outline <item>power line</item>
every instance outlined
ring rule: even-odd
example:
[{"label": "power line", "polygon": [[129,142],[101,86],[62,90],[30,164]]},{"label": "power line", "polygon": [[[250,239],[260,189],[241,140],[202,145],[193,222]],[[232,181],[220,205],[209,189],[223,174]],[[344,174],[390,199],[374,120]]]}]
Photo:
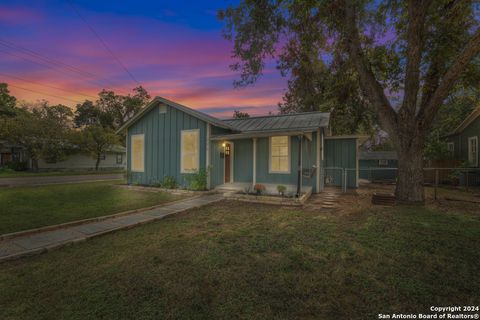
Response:
[{"label": "power line", "polygon": [[23,78],[16,76],[3,73],[0,72],[0,76],[1,75],[8,77],[13,78],[26,82],[39,85],[45,87],[51,88],[62,91],[76,94],[95,99],[97,99],[98,98],[87,94],[79,93],[81,92],[76,92],[71,90],[67,90],[59,87],[48,85],[33,81]]},{"label": "power line", "polygon": [[42,92],[26,88],[15,85],[9,84],[7,85],[13,87],[20,89],[32,92],[57,98],[70,101],[76,103],[82,103],[82,102],[70,99],[71,98],[62,97],[57,95],[49,94]]},{"label": "power line", "polygon": [[55,65],[59,65],[72,71],[78,73],[82,74],[86,76],[94,78],[98,76],[89,72],[80,69],[74,66],[70,65],[58,60],[54,60],[50,58],[44,56],[34,51],[24,47],[15,44],[6,40],[0,39],[0,44],[6,47],[16,50],[21,51],[25,54],[41,60],[47,63]]},{"label": "power line", "polygon": [[[0,49],[0,52],[19,58],[23,59],[23,60],[31,62],[41,66],[43,66],[53,70],[62,73],[60,74],[65,74],[62,70],[62,68],[54,65],[53,66],[45,63],[40,62],[36,60],[29,58],[23,56],[12,52],[6,51]],[[84,76],[83,76],[86,80],[87,81],[97,86],[104,87],[105,87],[103,83],[96,81],[98,80],[91,80],[91,79]]]},{"label": "power line", "polygon": [[117,62],[125,71],[136,84],[140,85],[140,84],[134,76],[114,53],[109,47],[106,43],[101,37],[95,30],[91,24],[89,24],[87,20],[81,15],[79,11],[75,6],[72,0],[68,0],[68,2],[72,8],[76,13],[81,20],[88,26],[92,33],[96,36],[99,41],[104,47],[106,50]]},{"label": "power line", "polygon": [[[0,45],[18,51],[23,54],[29,56],[29,58],[16,54],[11,52],[0,50],[5,53],[21,58],[27,61],[33,62],[40,65],[45,66],[51,69],[58,69],[65,70],[75,75],[79,75],[98,86],[104,87],[119,88],[113,82],[103,79],[100,76],[90,72],[82,70],[74,66],[52,58],[47,57],[35,51],[5,40],[0,38]],[[128,92],[130,90],[122,89]]]}]

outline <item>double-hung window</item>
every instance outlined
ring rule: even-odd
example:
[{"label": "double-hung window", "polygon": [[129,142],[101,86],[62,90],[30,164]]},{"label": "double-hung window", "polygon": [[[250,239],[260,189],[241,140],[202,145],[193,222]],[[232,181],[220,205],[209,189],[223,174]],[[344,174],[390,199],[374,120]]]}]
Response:
[{"label": "double-hung window", "polygon": [[144,172],[144,134],[135,134],[131,136],[131,171],[136,172]]},{"label": "double-hung window", "polygon": [[275,136],[270,138],[270,164],[269,173],[290,173],[290,136]]},{"label": "double-hung window", "polygon": [[191,130],[181,130],[181,173],[192,173],[198,171],[199,167],[199,161],[200,153],[199,155],[200,147],[199,149],[200,141],[200,133],[199,129],[195,129]]}]

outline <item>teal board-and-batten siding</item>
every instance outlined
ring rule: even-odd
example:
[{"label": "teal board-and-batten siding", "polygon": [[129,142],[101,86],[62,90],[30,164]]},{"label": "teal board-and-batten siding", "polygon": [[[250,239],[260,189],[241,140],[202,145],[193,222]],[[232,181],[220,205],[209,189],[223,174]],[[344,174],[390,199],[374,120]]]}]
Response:
[{"label": "teal board-and-batten siding", "polygon": [[[166,106],[166,112],[161,112],[160,107],[154,108],[128,128],[127,134],[128,162],[128,183],[150,185],[161,182],[167,176],[173,176],[180,185],[185,185],[185,175],[181,173],[180,164],[181,130],[200,129],[200,160],[199,158],[200,168],[206,168],[206,151],[207,125],[204,121],[169,106]],[[131,172],[131,137],[135,134],[144,134],[144,172]]]},{"label": "teal board-and-batten siding", "polygon": [[324,172],[327,185],[343,186],[343,170],[346,170],[347,174],[347,187],[354,188],[357,186],[358,163],[357,154],[357,138],[342,138],[340,139],[334,138],[332,139],[325,139],[325,160],[324,164],[325,168]]},{"label": "teal board-and-batten siding", "polygon": [[[262,138],[257,140],[257,169],[256,182],[261,183],[286,184],[297,185],[298,173],[299,141],[298,136],[290,136],[290,173],[269,173],[269,148],[270,138]],[[305,138],[302,139],[302,167],[305,169],[311,168],[316,162],[316,134],[313,134],[311,141]],[[316,191],[315,185],[316,179],[315,175],[310,178],[302,177],[302,186],[310,186],[314,188],[313,191]]]},{"label": "teal board-and-batten siding", "polygon": [[[241,139],[239,140],[229,141],[233,146],[233,182],[253,182],[253,143],[252,139]],[[218,186],[224,183],[224,158],[222,157],[223,149],[222,142],[218,141],[211,141],[211,170],[210,172],[211,186],[214,187]]]},{"label": "teal board-and-batten siding", "polygon": [[221,155],[223,151],[222,142],[218,141],[212,141],[210,147],[210,181],[211,189],[224,183],[224,159]]},{"label": "teal board-and-batten siding", "polygon": [[[256,149],[256,182],[264,184],[293,185],[297,185],[297,174],[299,149],[299,139],[295,136],[290,136],[290,173],[269,173],[269,138],[257,138]],[[253,182],[253,138],[241,139],[230,141],[233,145],[233,182]],[[211,184],[213,188],[224,183],[224,159],[220,156],[223,151],[222,142],[212,142],[211,147]],[[313,133],[311,141],[303,137],[302,154],[302,165],[304,169],[311,168],[316,164],[317,134]],[[316,193],[316,177],[314,173],[311,178],[302,177],[302,186],[311,186]]]}]

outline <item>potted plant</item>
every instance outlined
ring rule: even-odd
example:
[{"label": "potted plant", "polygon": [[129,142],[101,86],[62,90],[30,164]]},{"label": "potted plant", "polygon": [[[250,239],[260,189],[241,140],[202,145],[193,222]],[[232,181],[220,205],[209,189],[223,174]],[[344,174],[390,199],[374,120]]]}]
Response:
[{"label": "potted plant", "polygon": [[278,185],[277,188],[277,190],[282,197],[283,197],[286,191],[286,187],[283,185]]},{"label": "potted plant", "polygon": [[266,189],[264,185],[259,183],[254,185],[254,190],[255,190],[257,195],[261,195],[265,190]]}]

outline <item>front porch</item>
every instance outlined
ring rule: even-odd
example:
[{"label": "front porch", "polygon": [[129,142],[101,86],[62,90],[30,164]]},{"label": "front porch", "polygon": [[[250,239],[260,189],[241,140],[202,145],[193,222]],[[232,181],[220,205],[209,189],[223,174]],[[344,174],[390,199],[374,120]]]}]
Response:
[{"label": "front porch", "polygon": [[[245,182],[234,182],[232,183],[226,183],[215,187],[215,190],[222,192],[247,193],[251,193],[255,192],[253,188],[253,183]],[[296,193],[297,186],[292,184],[280,184],[264,183],[260,183],[265,186],[265,190],[264,195],[278,195],[279,193],[277,189],[277,185],[282,185],[286,187],[285,196],[294,196]],[[313,188],[310,186],[302,186],[301,190],[301,194],[311,193]]]}]

